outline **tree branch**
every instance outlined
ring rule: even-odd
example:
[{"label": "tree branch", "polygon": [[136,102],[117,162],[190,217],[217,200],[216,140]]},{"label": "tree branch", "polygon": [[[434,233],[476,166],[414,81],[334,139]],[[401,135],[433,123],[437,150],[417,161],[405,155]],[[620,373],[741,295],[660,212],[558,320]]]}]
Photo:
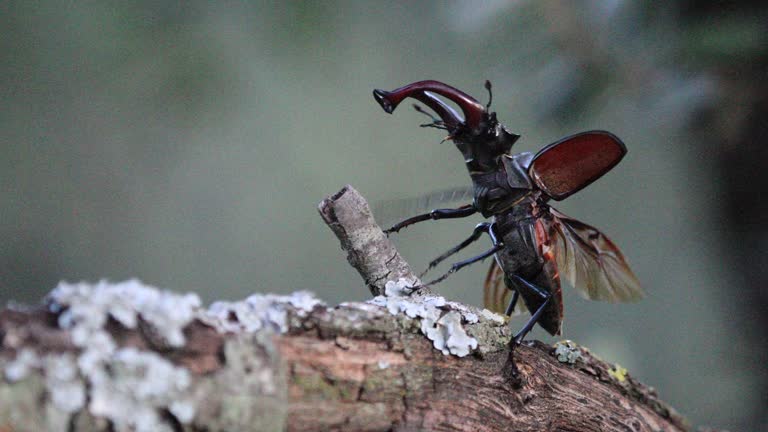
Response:
[{"label": "tree branch", "polygon": [[347,258],[350,264],[358,271],[373,295],[384,295],[386,282],[404,279],[412,286],[420,285],[420,281],[413,273],[409,265],[400,255],[381,229],[375,222],[369,206],[365,199],[350,185],[346,185],[337,193],[321,201],[318,206],[318,210],[322,218],[340,240],[342,249],[348,253]]},{"label": "tree branch", "polygon": [[514,360],[519,372],[517,385],[511,385],[502,372],[507,367],[509,330],[499,315],[449,301],[421,289],[411,293],[406,287],[417,280],[374,222],[363,199],[350,186],[321,204],[320,210],[374,294],[383,294],[366,303],[346,303],[330,308],[305,291],[286,296],[256,294],[240,302],[218,302],[204,309],[195,295],[180,295],[155,289],[136,282],[58,285],[39,308],[6,307],[0,314],[0,431],[55,430],[219,431],[278,430],[305,431],[349,430],[530,431],[672,431],[689,430],[683,418],[624,370],[595,358],[584,348],[565,342],[553,347],[537,342],[516,348]]}]

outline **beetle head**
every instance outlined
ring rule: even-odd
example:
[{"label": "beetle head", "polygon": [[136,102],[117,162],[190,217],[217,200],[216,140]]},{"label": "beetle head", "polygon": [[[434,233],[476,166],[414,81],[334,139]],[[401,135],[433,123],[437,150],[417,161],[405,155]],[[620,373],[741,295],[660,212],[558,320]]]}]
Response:
[{"label": "beetle head", "polygon": [[[373,91],[374,98],[387,113],[392,113],[403,100],[410,97],[422,102],[436,113],[440,119],[426,125],[446,129],[449,133],[448,139],[452,140],[463,155],[471,171],[486,171],[495,168],[497,156],[508,153],[519,136],[508,131],[497,120],[495,115],[474,98],[455,88],[438,81],[429,80],[416,82],[391,91],[377,89]],[[463,117],[449,105],[435,95],[442,96],[456,104],[462,112]],[[486,83],[486,88],[490,89],[490,83]]]}]

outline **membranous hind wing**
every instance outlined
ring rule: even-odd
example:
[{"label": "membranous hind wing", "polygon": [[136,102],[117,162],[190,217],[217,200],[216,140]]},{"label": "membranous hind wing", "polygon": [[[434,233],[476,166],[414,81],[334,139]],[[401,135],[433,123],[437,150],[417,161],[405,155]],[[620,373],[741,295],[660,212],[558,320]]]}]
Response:
[{"label": "membranous hind wing", "polygon": [[591,131],[570,136],[547,146],[535,155],[529,167],[529,175],[536,185],[547,195],[555,200],[561,200],[582,189],[602,176],[617,164],[626,153],[626,147],[618,138],[609,132],[601,131]]},{"label": "membranous hind wing", "polygon": [[[507,287],[504,278],[504,272],[495,260],[493,260],[486,277],[484,285],[484,306],[485,308],[501,315],[506,315],[506,311],[513,295],[513,291]],[[512,313],[513,316],[521,314],[526,311],[525,305],[523,300],[519,299]]]},{"label": "membranous hind wing", "polygon": [[[557,259],[557,239],[553,238],[547,227],[546,221],[542,218],[537,218],[534,224],[534,229],[539,255],[543,261],[541,271],[531,282],[546,290],[550,294],[549,303],[538,320],[538,324],[553,336],[561,334],[561,330],[563,318],[563,308],[562,291]],[[531,300],[526,300],[528,310],[536,310],[542,299],[537,299],[538,303],[534,305],[527,303]]]},{"label": "membranous hind wing", "polygon": [[548,227],[549,236],[553,240],[555,256],[560,276],[579,291],[582,296],[589,299],[612,302],[633,302],[642,298],[644,294],[635,275],[630,268],[621,252],[609,238],[593,227],[565,215],[550,207],[551,218],[542,218]]},{"label": "membranous hind wing", "polygon": [[376,202],[373,206],[373,212],[377,223],[383,226],[387,226],[411,216],[438,208],[458,204],[465,204],[472,203],[474,190],[471,186],[461,186],[452,188],[430,192],[421,196],[405,198],[400,198]]}]

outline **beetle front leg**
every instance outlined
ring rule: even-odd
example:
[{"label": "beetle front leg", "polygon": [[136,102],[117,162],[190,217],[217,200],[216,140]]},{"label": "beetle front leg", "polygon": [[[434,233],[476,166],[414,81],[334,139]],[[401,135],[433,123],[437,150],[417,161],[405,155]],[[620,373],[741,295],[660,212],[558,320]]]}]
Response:
[{"label": "beetle front leg", "polygon": [[471,204],[468,204],[455,209],[436,209],[424,214],[418,215],[407,219],[399,223],[384,231],[387,234],[398,231],[406,227],[422,221],[431,220],[461,218],[470,216],[476,213],[477,209]]}]

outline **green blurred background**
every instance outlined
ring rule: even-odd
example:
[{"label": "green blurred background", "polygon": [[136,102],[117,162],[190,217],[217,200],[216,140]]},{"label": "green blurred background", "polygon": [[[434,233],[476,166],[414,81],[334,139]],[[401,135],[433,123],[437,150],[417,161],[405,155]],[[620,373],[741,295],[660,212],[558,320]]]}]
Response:
[{"label": "green blurred background", "polygon": [[[608,129],[624,139],[630,151],[622,163],[598,182],[558,206],[564,212],[602,229],[623,249],[649,295],[642,303],[619,306],[588,302],[567,291],[564,336],[590,347],[605,360],[621,363],[695,423],[745,431],[768,430],[765,330],[768,326],[768,235],[763,184],[768,183],[768,79],[768,7],[759,2],[642,2],[593,0],[580,2],[533,1],[439,2],[7,2],[0,3],[0,213],[0,301],[34,302],[61,281],[138,278],[159,287],[199,293],[204,299],[238,299],[253,293],[310,289],[331,304],[368,298],[368,293],[314,208],[319,200],[350,182],[372,202],[418,196],[439,189],[469,184],[460,153],[435,130],[417,128],[426,118],[406,108],[387,116],[371,98],[372,88],[392,89],[416,80],[438,79],[485,100],[484,79],[494,83],[494,109],[503,123],[522,136],[515,150],[532,152],[565,135],[589,129]],[[401,252],[417,269],[467,235],[479,218],[421,224],[394,237]],[[452,299],[479,305],[486,265],[476,265],[440,284],[439,292]],[[539,329],[532,337],[555,341]],[[465,255],[488,248],[483,243]]]}]

